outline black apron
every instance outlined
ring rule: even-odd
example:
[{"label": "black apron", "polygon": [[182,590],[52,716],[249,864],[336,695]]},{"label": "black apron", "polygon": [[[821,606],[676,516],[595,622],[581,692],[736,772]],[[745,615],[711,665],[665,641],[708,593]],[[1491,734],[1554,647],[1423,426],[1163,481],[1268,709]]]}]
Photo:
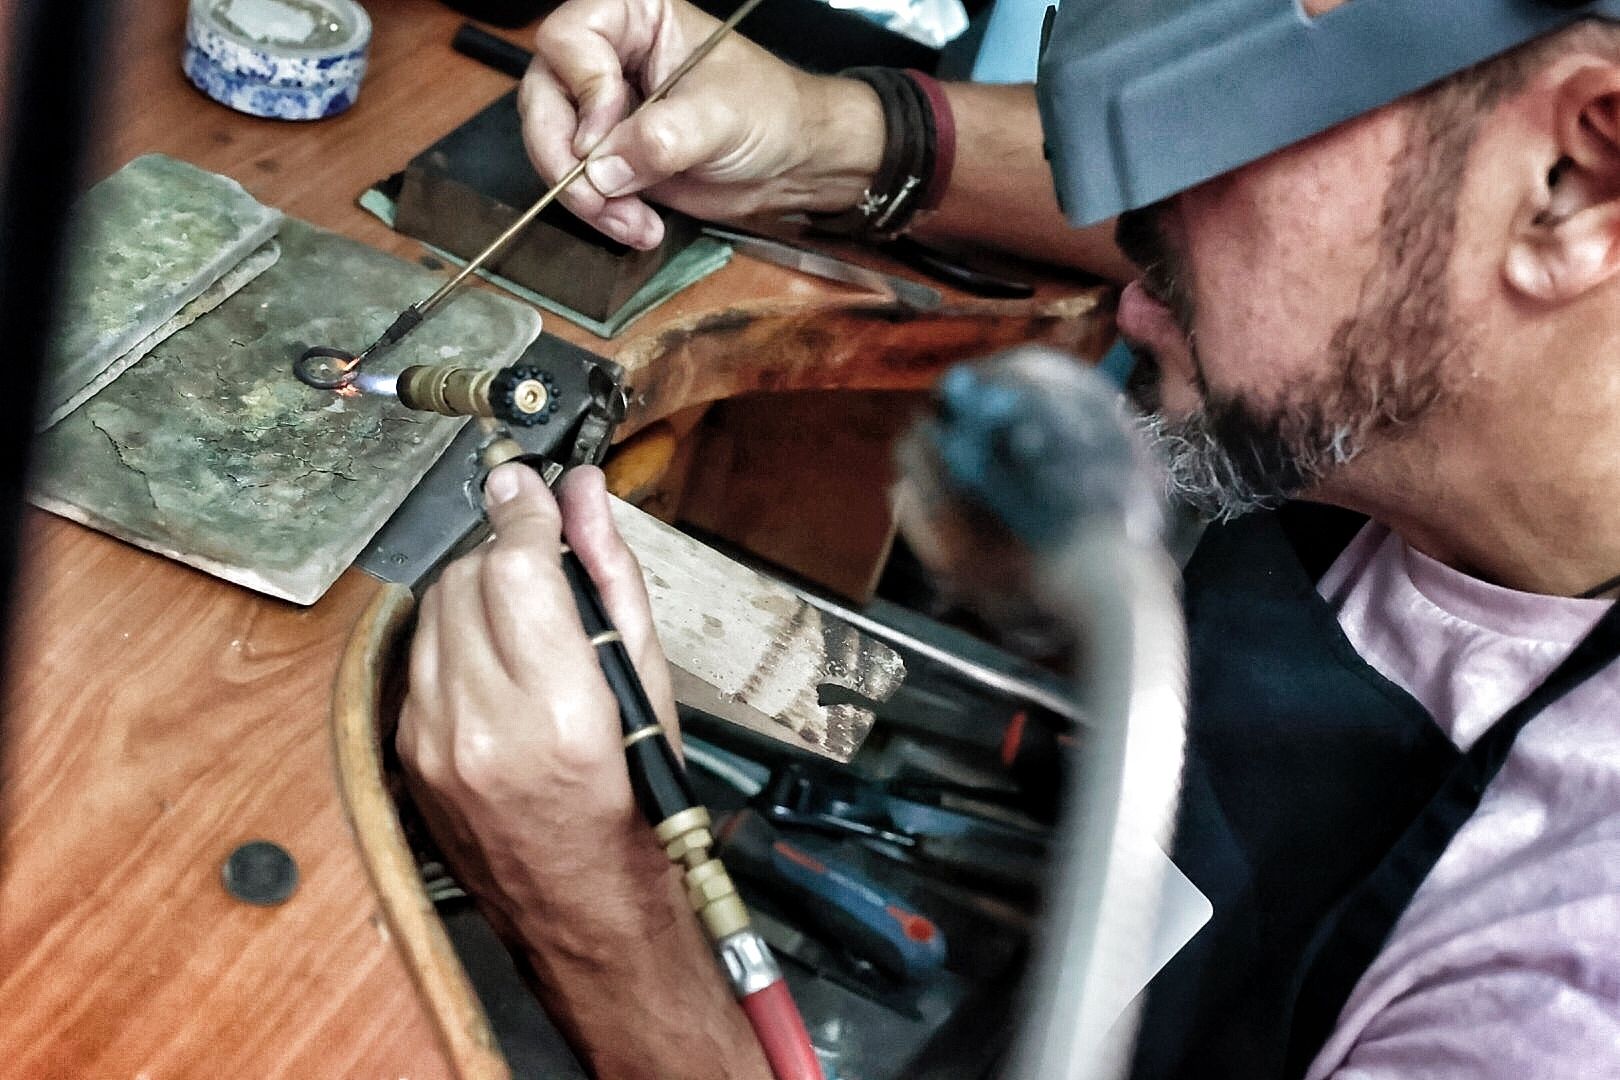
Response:
[{"label": "black apron", "polygon": [[1349,994],[1453,835],[1468,820],[1525,722],[1620,653],[1620,605],[1616,605],[1557,671],[1462,755],[1414,698],[1360,660],[1315,583],[1364,520],[1340,511],[1301,504],[1209,529],[1186,569],[1190,710],[1185,774],[1173,859],[1215,907],[1212,919],[1149,985],[1131,1080],[1298,1080],[1322,1046]]}]

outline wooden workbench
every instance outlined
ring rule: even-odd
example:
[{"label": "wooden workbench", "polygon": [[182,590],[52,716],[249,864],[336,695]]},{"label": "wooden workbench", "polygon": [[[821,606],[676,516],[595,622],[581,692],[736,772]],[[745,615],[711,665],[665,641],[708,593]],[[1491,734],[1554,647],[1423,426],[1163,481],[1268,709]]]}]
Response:
[{"label": "wooden workbench", "polygon": [[[336,789],[328,704],[341,650],[378,583],[353,570],[310,610],[269,600],[44,513],[30,513],[5,725],[4,873],[0,902],[0,1077],[47,1078],[425,1078],[456,1075],[450,1055],[381,916]],[[314,125],[261,121],[231,112],[192,90],[179,71],[185,0],[129,0],[123,7],[98,154],[98,177],[144,151],[168,153],[238,179],[263,203],[410,259],[422,251],[356,207],[356,194],[510,87],[512,81],[452,52],[448,43],[461,18],[432,0],[368,0],[375,29],[371,68],[355,109]],[[240,843],[272,839],[296,856],[302,883],[290,903],[262,909],[234,901],[221,886],[221,863]],[[814,294],[821,288],[787,271],[741,259],[658,310],[654,321],[679,320],[751,296]],[[559,319],[547,318],[548,330],[601,352],[605,343]]]}]

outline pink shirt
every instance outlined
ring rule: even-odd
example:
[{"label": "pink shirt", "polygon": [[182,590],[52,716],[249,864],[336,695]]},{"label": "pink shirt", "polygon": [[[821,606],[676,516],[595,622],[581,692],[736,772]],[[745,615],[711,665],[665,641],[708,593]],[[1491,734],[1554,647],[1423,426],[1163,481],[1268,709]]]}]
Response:
[{"label": "pink shirt", "polygon": [[[1620,1078],[1620,665],[1616,663],[1530,722],[1472,818],[1458,833],[1418,891],[1382,951],[1354,989],[1332,1035],[1307,1073],[1307,1080],[1609,1080]],[[1609,602],[1528,595],[1482,583],[1421,555],[1382,526],[1368,525],[1320,582],[1349,639],[1369,664],[1420,701],[1459,748],[1465,749],[1556,666],[1607,608]]]}]

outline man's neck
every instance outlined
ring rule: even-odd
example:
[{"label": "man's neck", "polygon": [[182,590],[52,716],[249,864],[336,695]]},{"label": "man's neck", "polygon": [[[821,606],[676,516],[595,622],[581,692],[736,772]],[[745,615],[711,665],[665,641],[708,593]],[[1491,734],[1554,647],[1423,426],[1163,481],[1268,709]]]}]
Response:
[{"label": "man's neck", "polygon": [[1500,416],[1447,417],[1431,431],[1415,430],[1394,444],[1369,453],[1317,496],[1368,514],[1389,526],[1416,549],[1460,571],[1507,588],[1545,595],[1580,596],[1620,575],[1620,401],[1613,411],[1596,407],[1601,396],[1579,399],[1581,403],[1523,400]]}]

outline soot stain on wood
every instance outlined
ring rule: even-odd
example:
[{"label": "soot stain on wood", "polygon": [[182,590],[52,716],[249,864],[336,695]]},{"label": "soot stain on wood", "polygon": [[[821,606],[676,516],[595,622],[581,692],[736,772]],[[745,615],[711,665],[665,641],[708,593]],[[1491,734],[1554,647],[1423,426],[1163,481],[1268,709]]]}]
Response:
[{"label": "soot stain on wood", "polygon": [[1034,340],[1044,337],[1050,328],[1048,324],[1056,320],[1029,320],[1021,330],[1010,333],[1004,338],[982,334],[971,340],[956,340],[947,348],[923,348],[912,351],[896,350],[884,356],[883,365],[891,370],[908,372],[934,370],[976,355],[985,355],[988,351],[1007,347],[1012,340]]},{"label": "soot stain on wood", "polygon": [[[905,677],[905,667],[901,657],[885,645],[864,636],[848,624],[839,620],[823,619],[821,624],[825,669],[829,677],[818,689],[823,704],[831,706],[851,704],[870,706],[888,699]],[[842,698],[829,696],[828,690],[836,684],[848,689]]]},{"label": "soot stain on wood", "polygon": [[839,344],[839,335],[823,324],[815,323],[802,323],[794,327],[791,341],[797,349],[812,355],[822,355],[834,352]]},{"label": "soot stain on wood", "polygon": [[660,336],[660,343],[670,339],[672,344],[701,333],[711,334],[740,332],[749,328],[761,319],[760,313],[735,308],[717,312],[702,319],[691,329],[677,329]]},{"label": "soot stain on wood", "polygon": [[767,677],[775,671],[789,652],[790,643],[796,639],[812,614],[812,609],[802,602],[797,604],[788,619],[787,625],[775,635],[743,685],[735,695],[736,700],[747,700],[757,693]]},{"label": "soot stain on wood", "polygon": [[943,315],[948,317],[951,313],[926,313],[898,304],[891,303],[875,306],[850,307],[846,312],[847,316],[857,322],[873,322],[891,325],[898,325],[938,318]]},{"label": "soot stain on wood", "polygon": [[704,335],[726,333],[736,333],[746,330],[760,319],[760,314],[736,308],[716,312],[701,318],[692,324],[672,326],[659,332],[652,340],[647,349],[647,355],[651,357],[666,356]]},{"label": "soot stain on wood", "polygon": [[871,728],[873,722],[872,713],[850,706],[837,706],[827,710],[827,725],[822,744],[828,751],[845,757],[852,755]]}]

